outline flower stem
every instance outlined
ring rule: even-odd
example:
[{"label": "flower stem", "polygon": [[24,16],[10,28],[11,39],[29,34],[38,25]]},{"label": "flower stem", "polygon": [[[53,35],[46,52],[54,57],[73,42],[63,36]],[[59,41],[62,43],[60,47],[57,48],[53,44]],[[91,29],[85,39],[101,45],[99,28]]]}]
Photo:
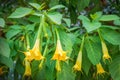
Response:
[{"label": "flower stem", "polygon": [[57,28],[55,28],[57,37],[58,40],[60,40],[59,35]]},{"label": "flower stem", "polygon": [[[49,41],[49,37],[48,39],[45,47],[45,49],[43,53],[43,57],[45,57],[47,53],[48,45]],[[39,65],[39,69],[41,69],[43,65],[43,63],[45,59],[42,59],[42,60]]]},{"label": "flower stem", "polygon": [[80,47],[80,51],[82,51],[84,43],[84,37],[85,39],[84,35],[82,38],[82,42]]},{"label": "flower stem", "polygon": [[40,23],[37,36],[37,39],[40,39],[40,34],[41,36],[42,29],[44,22],[44,16],[43,14],[40,20]]},{"label": "flower stem", "polygon": [[28,34],[26,34],[26,40],[27,50],[31,49],[30,48],[30,46]]},{"label": "flower stem", "polygon": [[104,42],[104,41],[100,33],[100,30],[99,29],[97,30],[100,38],[100,40]]}]

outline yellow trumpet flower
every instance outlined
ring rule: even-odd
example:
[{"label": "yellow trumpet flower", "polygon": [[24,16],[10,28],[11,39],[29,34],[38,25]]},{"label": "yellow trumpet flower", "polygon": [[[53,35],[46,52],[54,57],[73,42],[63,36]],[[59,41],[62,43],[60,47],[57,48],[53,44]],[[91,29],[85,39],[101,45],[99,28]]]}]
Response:
[{"label": "yellow trumpet flower", "polygon": [[56,62],[56,66],[55,67],[57,71],[61,71],[60,61],[58,59]]},{"label": "yellow trumpet flower", "polygon": [[66,56],[66,54],[65,50],[64,52],[61,45],[60,40],[57,40],[57,44],[55,52],[52,58],[52,60],[54,60],[65,61],[69,58]]},{"label": "yellow trumpet flower", "polygon": [[40,42],[39,38],[38,40],[37,38],[34,46],[32,49],[31,51],[30,49],[30,53],[32,53],[34,57],[35,60],[40,60],[44,58],[41,53],[39,49],[41,48],[39,48]]},{"label": "yellow trumpet flower", "polygon": [[97,74],[100,75],[104,73],[105,73],[105,72],[101,64],[102,63],[100,63],[96,65],[97,69]]},{"label": "yellow trumpet flower", "polygon": [[103,41],[101,42],[102,46],[103,58],[104,61],[107,60],[111,59],[110,54],[109,56],[108,50],[106,45]]},{"label": "yellow trumpet flower", "polygon": [[82,51],[80,51],[77,58],[76,63],[73,67],[73,69],[77,71],[81,71],[82,70],[81,66],[82,68]]},{"label": "yellow trumpet flower", "polygon": [[26,58],[25,61],[25,71],[24,76],[31,76],[31,70],[30,63]]},{"label": "yellow trumpet flower", "polygon": [[29,60],[27,61],[32,61],[34,58],[33,54],[31,52],[27,51],[28,52],[24,52],[25,56],[25,59]]}]

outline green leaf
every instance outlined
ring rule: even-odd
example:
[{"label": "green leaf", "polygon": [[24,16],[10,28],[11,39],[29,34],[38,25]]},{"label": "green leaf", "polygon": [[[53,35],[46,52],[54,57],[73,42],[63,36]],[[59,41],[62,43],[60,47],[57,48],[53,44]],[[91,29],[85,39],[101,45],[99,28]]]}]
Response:
[{"label": "green leaf", "polygon": [[40,17],[36,16],[32,15],[34,16],[31,16],[27,19],[30,21],[35,23],[39,23],[40,21]]},{"label": "green leaf", "polygon": [[104,39],[110,43],[114,45],[120,45],[120,40],[119,42],[120,38],[120,33],[116,32],[115,30],[109,29],[101,29],[101,34]]},{"label": "green leaf", "polygon": [[101,23],[97,22],[93,22],[83,21],[83,27],[85,27],[85,29],[86,29],[88,33],[97,29],[100,27],[101,27]]},{"label": "green leaf", "polygon": [[77,17],[79,18],[77,19],[83,20],[81,21],[86,21],[90,22],[90,20],[85,16],[81,15]]},{"label": "green leaf", "polygon": [[23,7],[19,7],[21,8],[17,8],[8,18],[20,18],[25,16],[31,13],[32,11],[32,9]]},{"label": "green leaf", "polygon": [[87,56],[86,51],[84,52],[83,50],[83,53],[82,60],[83,58],[82,63],[82,67],[84,71],[86,74],[87,75],[88,75],[91,65],[91,63]]},{"label": "green leaf", "polygon": [[71,24],[71,20],[66,18],[63,18],[63,19],[67,25],[69,28]]},{"label": "green leaf", "polygon": [[4,27],[5,26],[5,22],[3,18],[0,18],[0,27]]},{"label": "green leaf", "polygon": [[65,63],[61,66],[61,69],[63,69],[59,72],[57,72],[57,79],[55,80],[75,80],[75,75],[72,71],[71,67]]},{"label": "green leaf", "polygon": [[89,5],[90,0],[78,0],[78,3],[76,3],[77,5],[78,10],[81,11],[82,10]]},{"label": "green leaf", "polygon": [[69,34],[65,32],[64,31],[59,29],[60,40],[61,40],[62,45],[65,45],[61,47],[66,51],[70,53],[66,54],[70,57],[71,55],[72,49],[73,51],[72,47],[74,43],[76,38],[75,35],[71,34]]},{"label": "green leaf", "polygon": [[50,20],[56,24],[60,25],[61,23],[62,18],[62,14],[61,14],[58,12],[50,12],[46,15],[50,18]]},{"label": "green leaf", "polygon": [[103,25],[102,24],[101,28],[105,28],[114,29],[112,30],[120,29],[119,27],[115,26]]},{"label": "green leaf", "polygon": [[100,12],[96,12],[95,14],[90,14],[90,16],[94,21],[98,21],[102,15],[102,12],[98,11]]},{"label": "green leaf", "polygon": [[7,39],[10,39],[15,36],[22,31],[17,29],[16,29],[13,29],[9,30],[6,34]]},{"label": "green leaf", "polygon": [[116,15],[104,15],[98,20],[103,21],[110,21],[120,19],[120,17],[119,17]]},{"label": "green leaf", "polygon": [[2,55],[0,55],[0,63],[2,63],[9,67],[9,68],[13,68],[13,63],[12,59]]},{"label": "green leaf", "polygon": [[86,52],[87,50],[87,55],[92,64],[95,65],[99,63],[101,58],[101,46],[99,44],[91,42],[87,37],[87,39],[85,44]]},{"label": "green leaf", "polygon": [[61,8],[65,8],[65,6],[61,5],[57,5],[49,9],[50,10],[48,11],[57,9]]},{"label": "green leaf", "polygon": [[10,50],[9,45],[5,39],[4,38],[0,38],[0,53],[2,56],[9,57],[10,55]]},{"label": "green leaf", "polygon": [[36,24],[29,24],[27,25],[26,26],[26,30],[30,31],[34,31],[35,25]]},{"label": "green leaf", "polygon": [[118,19],[114,21],[115,26],[116,25],[119,25],[120,27],[120,19]]},{"label": "green leaf", "polygon": [[9,27],[11,28],[9,29],[21,29],[21,25],[13,25]]},{"label": "green leaf", "polygon": [[43,15],[37,12],[33,12],[35,13],[32,13],[32,15],[40,17]]},{"label": "green leaf", "polygon": [[112,61],[112,62],[109,66],[109,70],[111,75],[113,79],[114,80],[120,80],[120,56],[115,57]]},{"label": "green leaf", "polygon": [[45,80],[46,79],[46,75],[45,74],[46,70],[45,67],[42,67],[42,69],[38,69],[40,68],[38,67],[40,63],[39,61],[33,61],[31,65],[32,74],[32,78],[35,80]]},{"label": "green leaf", "polygon": [[38,10],[40,9],[38,8],[42,7],[38,4],[36,3],[29,3],[31,6]]},{"label": "green leaf", "polygon": [[94,22],[90,22],[90,20],[85,16],[80,15],[78,18],[78,19],[82,20],[83,27],[85,27],[85,29],[86,29],[88,33],[97,29],[100,27],[101,27],[101,23],[96,21]]}]

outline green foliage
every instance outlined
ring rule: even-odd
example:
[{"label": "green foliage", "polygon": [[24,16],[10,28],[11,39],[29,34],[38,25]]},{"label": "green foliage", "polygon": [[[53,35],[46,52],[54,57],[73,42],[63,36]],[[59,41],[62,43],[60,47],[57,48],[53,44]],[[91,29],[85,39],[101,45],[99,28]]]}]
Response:
[{"label": "green foliage", "polygon": [[86,41],[86,45],[85,45],[87,52],[88,57],[92,64],[95,65],[99,63],[101,58],[101,50],[99,49],[101,49],[99,45],[100,44],[98,44],[91,42],[88,38]]},{"label": "green foliage", "polygon": [[17,8],[9,17],[10,18],[20,18],[25,16],[31,13],[32,11],[32,9],[23,7],[19,7],[21,8]]},{"label": "green foliage", "polygon": [[70,66],[66,64],[63,64],[62,67],[63,68],[61,72],[57,72],[57,80],[64,80],[62,79],[69,80],[75,80],[75,73],[73,73]]},{"label": "green foliage", "polygon": [[112,62],[109,66],[110,73],[113,79],[115,80],[119,80],[120,78],[119,74],[120,76],[120,56],[118,56],[114,58]]},{"label": "green foliage", "polygon": [[0,18],[0,27],[4,27],[5,26],[5,22],[3,18]]},{"label": "green foliage", "polygon": [[116,15],[103,15],[100,19],[100,21],[110,21],[119,19],[120,18]]},{"label": "green foliage", "polygon": [[61,23],[62,18],[62,14],[61,14],[57,12],[49,12],[47,15],[53,23],[60,25]]},{"label": "green foliage", "polygon": [[3,38],[0,38],[0,53],[1,55],[6,57],[9,58],[10,54],[10,50],[8,42]]},{"label": "green foliage", "polygon": [[[120,41],[119,43],[120,37],[120,27],[119,23],[120,17],[114,14],[106,14],[99,9],[95,8],[94,10],[90,9],[93,7],[101,5],[100,4],[104,5],[102,0],[59,0],[35,0],[33,1],[31,0],[27,2],[27,0],[20,0],[21,5],[16,6],[16,10],[13,9],[11,14],[4,16],[0,19],[0,69],[2,66],[6,66],[9,68],[6,73],[0,74],[3,78],[12,80],[12,74],[15,80],[72,80],[109,80],[113,79],[118,80],[120,79],[119,75],[120,71],[119,69],[120,65],[119,63]],[[110,72],[110,75],[105,73]],[[81,44],[83,49],[81,51]],[[25,64],[26,60],[28,64]],[[85,40],[83,40],[83,35],[84,37]],[[104,78],[101,77],[104,76]],[[100,65],[97,64],[102,64]]]},{"label": "green foliage", "polygon": [[110,29],[101,29],[101,33],[105,40],[114,45],[119,45],[120,44],[119,39],[120,41],[120,33],[117,32]]}]

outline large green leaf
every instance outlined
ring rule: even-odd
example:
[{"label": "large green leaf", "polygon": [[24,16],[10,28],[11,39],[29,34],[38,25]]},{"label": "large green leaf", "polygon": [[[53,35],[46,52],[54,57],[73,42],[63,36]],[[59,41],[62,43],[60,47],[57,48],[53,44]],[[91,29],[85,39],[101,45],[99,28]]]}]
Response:
[{"label": "large green leaf", "polygon": [[109,29],[105,28],[107,29],[103,28],[105,29],[101,29],[101,34],[104,39],[110,43],[114,45],[120,45],[120,40],[119,42],[120,38],[120,33],[116,32],[115,30]]},{"label": "large green leaf", "polygon": [[71,68],[70,65],[69,65],[65,63],[61,66],[61,69],[63,69],[59,72],[57,72],[57,79],[55,80],[75,80],[75,74],[73,73]]},{"label": "large green leaf", "polygon": [[61,5],[57,5],[53,7],[48,10],[53,10],[61,8],[65,8],[65,6]]},{"label": "large green leaf", "polygon": [[63,18],[63,19],[67,25],[69,28],[71,24],[71,20],[66,18]]},{"label": "large green leaf", "polygon": [[30,21],[35,23],[39,23],[40,21],[40,17],[34,15],[32,16],[31,16],[27,19]]},{"label": "large green leaf", "polygon": [[120,19],[118,19],[114,21],[115,26],[116,25],[119,25],[120,27]]},{"label": "large green leaf", "polygon": [[63,49],[69,53],[67,54],[70,58],[71,55],[72,49],[72,47],[74,43],[76,38],[75,35],[71,34],[69,34],[61,30],[59,30],[60,39],[62,44],[63,46],[64,44]]},{"label": "large green leaf", "polygon": [[77,17],[79,18],[77,19],[83,20],[81,21],[86,21],[90,22],[90,20],[85,16],[81,15]]},{"label": "large green leaf", "polygon": [[4,27],[5,26],[5,22],[3,18],[0,18],[0,27]]},{"label": "large green leaf", "polygon": [[35,3],[29,3],[30,5],[38,10],[39,10],[41,6],[39,4]]},{"label": "large green leaf", "polygon": [[4,38],[0,38],[0,53],[2,56],[9,57],[10,55],[10,50],[9,45],[5,39]]},{"label": "large green leaf", "polygon": [[112,61],[112,62],[109,66],[109,70],[111,75],[113,79],[114,80],[120,80],[120,56],[115,57]]},{"label": "large green leaf", "polygon": [[60,25],[61,23],[62,18],[62,14],[61,14],[58,12],[50,12],[46,15],[50,18],[50,20],[56,24]]},{"label": "large green leaf", "polygon": [[31,64],[32,76],[33,79],[36,80],[45,80],[46,78],[46,74],[45,73],[46,71],[45,67],[42,67],[42,69],[38,69],[40,68],[38,67],[40,62],[38,61],[33,61]]},{"label": "large green leaf", "polygon": [[19,7],[21,8],[17,8],[9,17],[10,18],[20,18],[25,16],[31,13],[32,11],[32,9],[23,7]]},{"label": "large green leaf", "polygon": [[94,65],[98,64],[100,62],[101,56],[101,46],[99,44],[95,43],[94,43],[88,39],[86,39],[85,46],[85,47],[87,51],[87,55],[89,59],[92,63]]},{"label": "large green leaf", "polygon": [[97,29],[100,27],[101,27],[101,23],[97,22],[93,22],[83,21],[83,27],[85,27],[88,33]]},{"label": "large green leaf", "polygon": [[0,63],[2,63],[9,67],[9,68],[13,68],[13,60],[12,59],[2,55],[0,55]]},{"label": "large green leaf", "polygon": [[83,27],[85,27],[85,29],[86,29],[88,33],[97,29],[100,27],[101,27],[101,23],[96,21],[90,22],[90,20],[86,17],[81,15],[77,18],[81,20],[82,20]]},{"label": "large green leaf", "polygon": [[91,64],[91,63],[87,56],[86,51],[83,51],[82,62],[82,67],[84,71],[86,74],[87,76],[89,71],[90,70]]},{"label": "large green leaf", "polygon": [[116,15],[104,15],[98,20],[103,21],[110,21],[120,19],[120,17],[119,17]]},{"label": "large green leaf", "polygon": [[8,39],[10,39],[22,31],[17,29],[12,29],[10,30],[6,33],[7,40]]}]

